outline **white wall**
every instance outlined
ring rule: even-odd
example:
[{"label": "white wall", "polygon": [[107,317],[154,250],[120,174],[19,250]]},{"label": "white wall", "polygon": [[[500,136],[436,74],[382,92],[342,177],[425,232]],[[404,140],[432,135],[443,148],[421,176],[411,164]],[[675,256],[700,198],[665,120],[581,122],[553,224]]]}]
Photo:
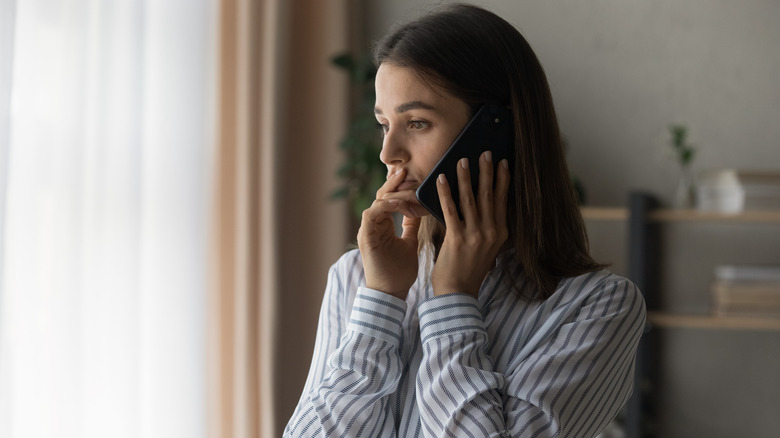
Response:
[{"label": "white wall", "polygon": [[[474,1],[496,12],[518,27],[533,47],[547,72],[563,131],[570,143],[569,161],[573,171],[585,182],[591,204],[608,205],[625,204],[627,190],[648,189],[665,201],[670,200],[676,183],[677,169],[662,153],[669,122],[683,122],[690,127],[693,141],[699,145],[696,169],[731,167],[780,170],[780,35],[780,2],[772,0],[666,0],[504,1]],[[393,22],[414,16],[443,2],[367,1],[367,31],[370,40],[380,37]]]},{"label": "white wall", "polygon": [[[537,53],[548,75],[562,129],[569,141],[569,167],[584,181],[590,205],[626,205],[628,191],[639,189],[655,193],[665,203],[670,202],[677,178],[677,167],[663,155],[668,123],[685,122],[699,148],[694,168],[780,169],[780,2],[772,0],[605,0],[531,1],[473,1],[501,15],[519,28]],[[678,329],[661,331],[664,341],[660,412],[659,437],[775,436],[780,427],[780,400],[780,333],[712,331]],[[713,266],[722,263],[780,263],[780,225],[742,226],[710,224],[682,224],[665,228],[663,299],[668,308],[688,312],[706,312],[710,303],[707,291]],[[369,42],[384,34],[393,22],[415,17],[443,2],[393,1],[366,1],[366,35]],[[590,224],[589,229],[595,254],[601,259],[616,261],[614,271],[624,273],[625,228],[610,224]]]}]

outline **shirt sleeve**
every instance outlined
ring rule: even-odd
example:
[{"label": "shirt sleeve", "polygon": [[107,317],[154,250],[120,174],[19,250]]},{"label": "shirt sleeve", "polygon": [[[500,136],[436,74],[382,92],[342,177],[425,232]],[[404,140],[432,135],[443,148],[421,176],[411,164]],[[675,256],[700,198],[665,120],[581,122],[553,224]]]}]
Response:
[{"label": "shirt sleeve", "polygon": [[396,391],[402,372],[399,348],[406,305],[404,301],[384,293],[365,288],[359,288],[353,303],[348,323],[344,324],[342,315],[347,301],[338,276],[331,270],[321,312],[311,369],[300,401],[284,432],[284,437],[395,436],[394,423],[388,397]]},{"label": "shirt sleeve", "polygon": [[577,310],[573,312],[543,339],[534,340],[528,353],[519,358],[503,375],[494,371],[492,360],[486,351],[488,337],[477,302],[473,297],[463,294],[439,297],[427,301],[420,306],[419,313],[424,350],[423,363],[416,382],[418,403],[427,436],[502,436],[523,437],[594,436],[610,422],[631,394],[636,350],[645,322],[644,302],[638,290],[629,281],[603,283],[598,291],[591,291],[588,298],[577,304]]},{"label": "shirt sleeve", "polygon": [[506,436],[503,414],[503,401],[499,392],[505,382],[504,376],[493,371],[493,362],[485,350],[488,338],[483,319],[476,299],[467,294],[449,294],[430,299],[422,303],[418,309],[423,350],[423,357],[416,381],[417,402],[426,436],[432,437],[449,436],[468,436],[489,437]]},{"label": "shirt sleeve", "polygon": [[506,387],[507,399],[505,406],[508,429],[512,436],[537,436],[542,437],[565,436],[596,436],[615,417],[632,393],[636,350],[645,326],[645,303],[639,290],[627,279],[605,281],[585,296],[589,297],[578,304],[576,313],[565,321],[548,337],[544,339],[514,367]]}]

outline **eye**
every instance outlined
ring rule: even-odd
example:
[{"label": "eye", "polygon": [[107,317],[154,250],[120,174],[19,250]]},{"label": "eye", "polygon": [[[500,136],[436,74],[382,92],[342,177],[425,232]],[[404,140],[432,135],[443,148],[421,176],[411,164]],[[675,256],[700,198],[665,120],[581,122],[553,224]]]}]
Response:
[{"label": "eye", "polygon": [[378,130],[384,135],[386,134],[389,128],[387,124],[382,124],[384,123],[377,122],[376,125],[377,130]]},{"label": "eye", "polygon": [[408,125],[410,129],[419,130],[426,128],[429,124],[428,122],[419,120],[413,120],[408,122]]}]

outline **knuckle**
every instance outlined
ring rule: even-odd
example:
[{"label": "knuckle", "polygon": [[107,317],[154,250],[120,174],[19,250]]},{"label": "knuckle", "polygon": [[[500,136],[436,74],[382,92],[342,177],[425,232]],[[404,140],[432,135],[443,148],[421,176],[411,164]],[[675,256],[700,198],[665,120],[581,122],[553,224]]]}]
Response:
[{"label": "knuckle", "polygon": [[443,211],[447,214],[452,215],[457,215],[457,211],[454,204],[448,202],[442,206]]},{"label": "knuckle", "polygon": [[381,200],[378,199],[373,201],[371,205],[363,211],[361,217],[363,221],[369,220],[371,218],[374,211],[377,207]]},{"label": "knuckle", "polygon": [[452,245],[455,250],[458,251],[462,250],[468,243],[466,239],[464,239],[462,235],[458,234],[457,234],[453,236],[452,237]]}]

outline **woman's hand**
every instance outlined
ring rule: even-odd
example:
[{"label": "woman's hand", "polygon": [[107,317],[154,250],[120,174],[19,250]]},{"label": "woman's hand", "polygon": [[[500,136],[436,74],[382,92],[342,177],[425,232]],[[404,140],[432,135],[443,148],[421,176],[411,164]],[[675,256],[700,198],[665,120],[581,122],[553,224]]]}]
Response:
[{"label": "woman's hand", "polygon": [[[390,176],[387,181],[378,191],[376,199],[369,208],[363,212],[360,228],[358,232],[358,245],[362,256],[366,282],[366,287],[390,294],[404,300],[418,275],[417,247],[418,243],[417,235],[420,225],[420,217],[425,209],[416,202],[413,191],[397,191],[398,186],[405,180],[405,170],[399,170]],[[396,237],[392,214],[398,211],[404,215],[402,237]]]},{"label": "woman's hand", "polygon": [[458,183],[461,210],[463,215],[463,221],[459,219],[457,210],[452,198],[450,187],[443,174],[437,181],[437,187],[446,225],[446,232],[443,244],[433,270],[432,283],[435,296],[458,292],[465,292],[477,297],[481,285],[488,273],[493,267],[499,251],[508,236],[506,220],[508,188],[510,178],[507,160],[502,160],[497,170],[495,194],[493,188],[493,173],[492,156],[488,150],[479,158],[479,177],[478,200],[473,197],[467,159],[460,160],[458,167]]}]

